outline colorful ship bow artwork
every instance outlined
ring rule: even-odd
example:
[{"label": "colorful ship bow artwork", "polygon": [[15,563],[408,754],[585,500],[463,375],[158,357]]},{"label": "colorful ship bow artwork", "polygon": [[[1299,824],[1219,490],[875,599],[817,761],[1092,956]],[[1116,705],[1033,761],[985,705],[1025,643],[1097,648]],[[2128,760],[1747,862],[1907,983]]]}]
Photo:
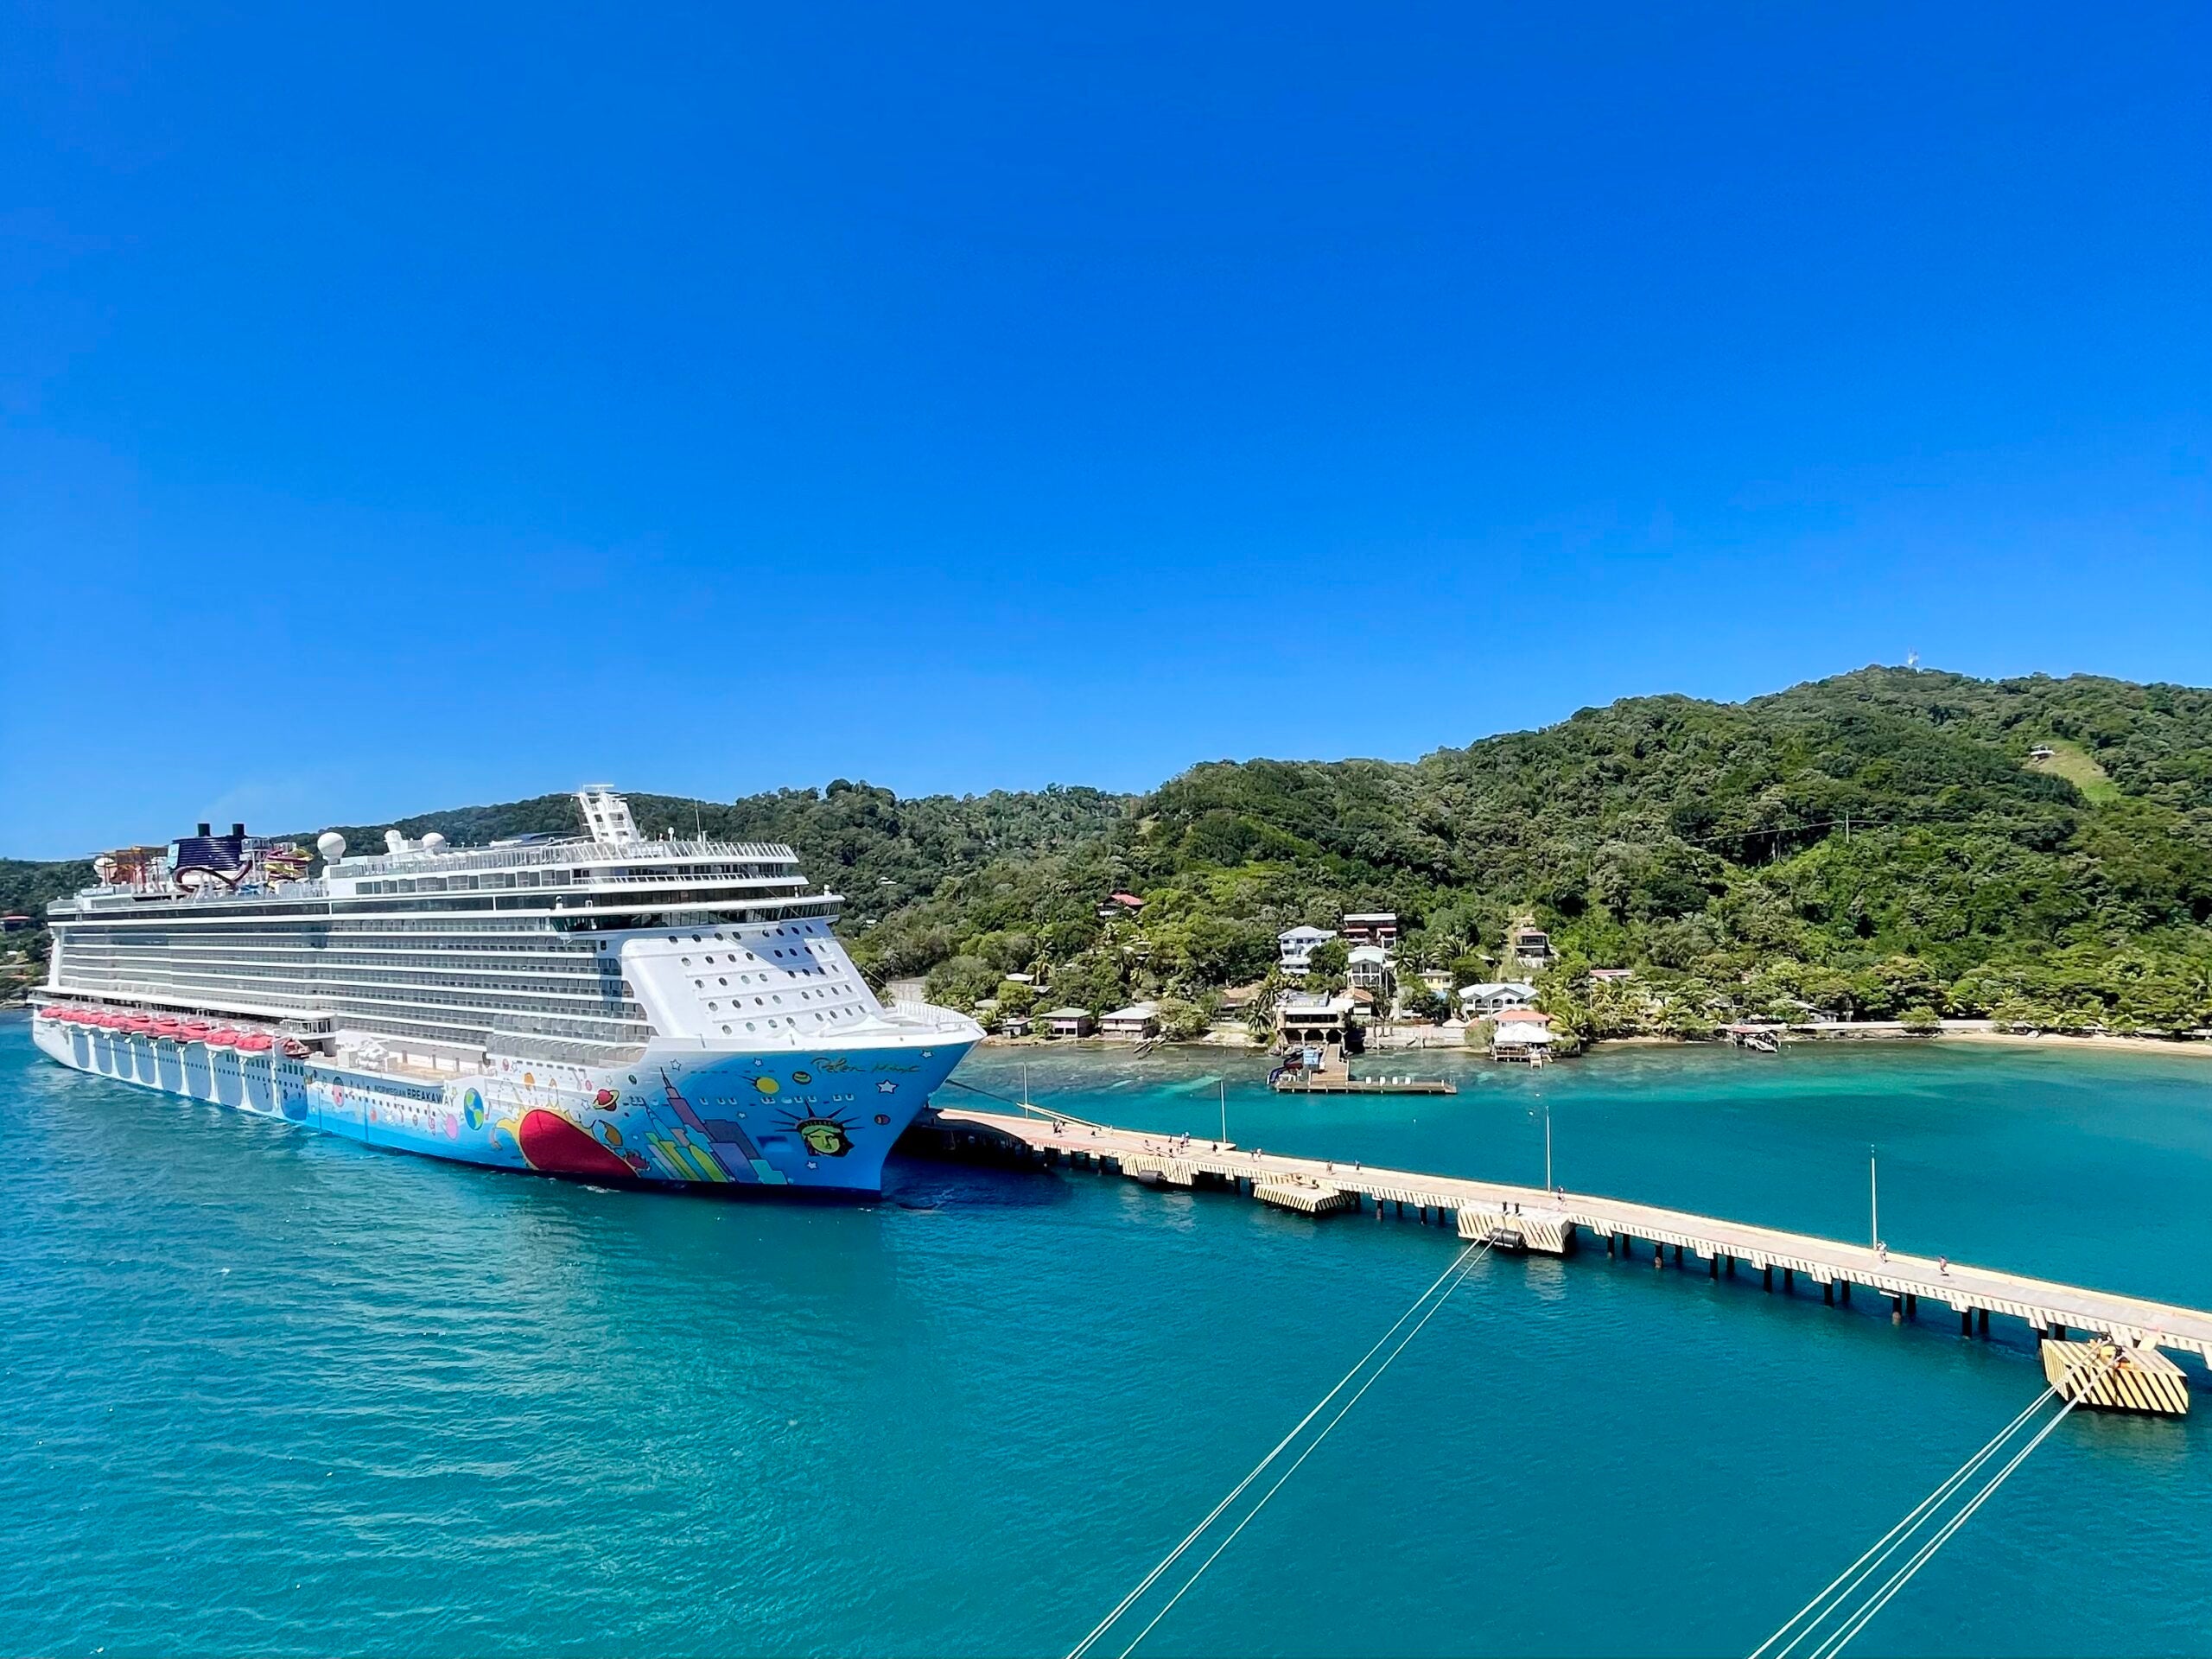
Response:
[{"label": "colorful ship bow artwork", "polygon": [[787,1184],[787,1178],[771,1166],[741,1124],[729,1117],[702,1118],[664,1070],[661,1074],[666,1111],[653,1111],[654,1128],[645,1137],[652,1154],[674,1179],[775,1185]]}]

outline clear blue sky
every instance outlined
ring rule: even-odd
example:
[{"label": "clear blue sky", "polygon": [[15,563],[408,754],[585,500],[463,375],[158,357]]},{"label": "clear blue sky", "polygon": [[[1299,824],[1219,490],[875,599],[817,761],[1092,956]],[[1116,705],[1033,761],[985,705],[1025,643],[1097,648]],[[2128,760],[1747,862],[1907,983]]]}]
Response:
[{"label": "clear blue sky", "polygon": [[0,852],[55,856],[233,817],[288,829],[528,794],[590,779],[716,797],[847,775],[914,792],[1077,781],[1140,788],[1205,757],[1410,755],[1643,691],[1737,697],[1873,661],[2212,682],[2212,16],[2200,7],[1257,7],[56,8],[0,8],[0,549],[8,575]]}]

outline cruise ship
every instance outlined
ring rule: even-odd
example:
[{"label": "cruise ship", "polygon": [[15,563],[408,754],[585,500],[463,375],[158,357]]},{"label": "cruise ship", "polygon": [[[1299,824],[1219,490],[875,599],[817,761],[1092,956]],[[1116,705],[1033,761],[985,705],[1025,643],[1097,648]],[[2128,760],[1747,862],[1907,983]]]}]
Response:
[{"label": "cruise ship", "polygon": [[99,884],[49,907],[54,943],[48,981],[35,991],[34,1041],[67,1066],[403,1152],[598,1181],[874,1194],[893,1144],[982,1033],[968,1018],[938,1007],[880,1002],[832,931],[840,898],[810,885],[787,845],[641,836],[625,798],[593,785],[578,793],[579,833],[464,846],[388,831],[382,849],[354,854],[334,831],[310,848],[210,829],[167,845],[125,849],[94,861]]}]

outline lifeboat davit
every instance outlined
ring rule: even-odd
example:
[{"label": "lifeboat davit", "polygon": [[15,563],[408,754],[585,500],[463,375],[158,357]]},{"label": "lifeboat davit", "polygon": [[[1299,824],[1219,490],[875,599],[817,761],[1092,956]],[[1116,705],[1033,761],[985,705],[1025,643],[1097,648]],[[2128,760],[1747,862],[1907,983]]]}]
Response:
[{"label": "lifeboat davit", "polygon": [[307,1045],[294,1037],[287,1036],[282,1039],[278,1046],[281,1052],[287,1058],[303,1058],[309,1052]]}]

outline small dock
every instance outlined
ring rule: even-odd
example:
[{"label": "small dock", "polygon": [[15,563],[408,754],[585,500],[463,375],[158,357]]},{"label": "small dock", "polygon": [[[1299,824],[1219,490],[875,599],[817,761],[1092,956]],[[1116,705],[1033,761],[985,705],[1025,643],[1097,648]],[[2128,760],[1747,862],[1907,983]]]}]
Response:
[{"label": "small dock", "polygon": [[2090,1402],[2126,1408],[2187,1409],[2184,1380],[2158,1351],[2212,1359],[2212,1313],[1982,1268],[1594,1195],[1295,1157],[1046,1116],[1032,1117],[956,1109],[925,1112],[910,1133],[918,1149],[999,1161],[1084,1167],[1164,1185],[1231,1192],[1315,1217],[1366,1211],[1451,1227],[1459,1239],[1563,1255],[1587,1244],[1618,1260],[1648,1256],[1654,1269],[1700,1270],[1711,1280],[1756,1274],[1764,1293],[1820,1290],[1823,1303],[1849,1305],[1855,1289],[1886,1300],[1893,1324],[1919,1319],[1923,1303],[1957,1314],[1961,1336],[1988,1336],[1992,1314],[2020,1321],[2044,1343],[2045,1364],[2070,1376],[2079,1362],[2069,1348],[2053,1354],[2074,1333],[2101,1338],[2131,1355],[2128,1384]]},{"label": "small dock", "polygon": [[1308,1071],[1283,1067],[1272,1075],[1270,1086],[1277,1093],[1332,1094],[1446,1095],[1457,1093],[1457,1086],[1447,1079],[1412,1077],[1353,1077],[1347,1069],[1326,1068]]}]

